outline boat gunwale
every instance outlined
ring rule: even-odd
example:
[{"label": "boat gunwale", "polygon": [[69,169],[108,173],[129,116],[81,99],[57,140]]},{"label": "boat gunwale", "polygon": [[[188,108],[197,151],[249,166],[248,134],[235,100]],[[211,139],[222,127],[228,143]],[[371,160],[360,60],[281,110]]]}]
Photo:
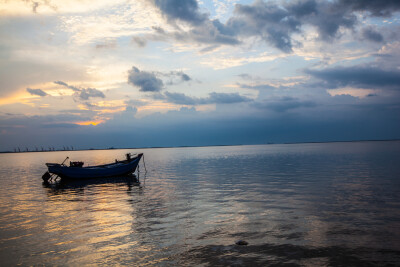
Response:
[{"label": "boat gunwale", "polygon": [[105,168],[108,166],[117,165],[114,167],[119,167],[125,165],[126,165],[136,160],[144,154],[142,153],[139,154],[129,160],[123,160],[110,163],[106,164],[89,166],[81,167],[73,166],[69,166],[57,163],[46,163],[47,168],[48,167],[51,166],[55,166],[65,168],[83,169],[98,168]]}]

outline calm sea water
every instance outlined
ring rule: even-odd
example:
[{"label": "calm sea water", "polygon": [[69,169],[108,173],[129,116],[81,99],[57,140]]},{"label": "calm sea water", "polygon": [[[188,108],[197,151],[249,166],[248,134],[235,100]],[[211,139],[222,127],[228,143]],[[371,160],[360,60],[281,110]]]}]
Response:
[{"label": "calm sea water", "polygon": [[[381,266],[387,264],[400,265],[400,141],[378,142],[331,143],[189,148],[23,153],[0,155],[0,266],[29,265],[136,265],[183,265],[224,266],[244,265],[265,266],[279,264],[314,266]],[[121,178],[43,185],[41,175],[46,171],[45,162],[62,162],[67,155],[73,160],[82,160],[91,165],[122,159],[126,152],[144,152],[147,174],[143,172],[145,166],[140,165],[139,184],[132,178]],[[234,245],[237,240],[247,240],[248,246]]]}]

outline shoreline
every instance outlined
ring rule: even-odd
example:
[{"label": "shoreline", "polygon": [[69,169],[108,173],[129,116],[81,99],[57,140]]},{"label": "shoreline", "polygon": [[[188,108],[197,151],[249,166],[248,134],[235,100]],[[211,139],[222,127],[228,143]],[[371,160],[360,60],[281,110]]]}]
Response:
[{"label": "shoreline", "polygon": [[280,145],[303,144],[312,144],[335,143],[368,142],[383,142],[396,141],[400,141],[400,139],[393,139],[375,140],[355,140],[333,141],[319,141],[297,142],[271,143],[249,144],[242,144],[220,145],[215,145],[193,146],[168,146],[162,147],[158,146],[152,147],[138,147],[116,148],[112,147],[108,148],[97,148],[66,150],[55,150],[33,151],[22,151],[18,152],[10,151],[0,151],[0,154],[6,154],[10,153],[11,154],[27,153],[50,152],[60,152],[83,151],[87,151],[110,150],[115,150],[138,149],[149,149],[162,148],[160,149],[167,148],[180,148],[213,147],[238,146],[244,146],[249,145],[247,146],[258,145]]}]

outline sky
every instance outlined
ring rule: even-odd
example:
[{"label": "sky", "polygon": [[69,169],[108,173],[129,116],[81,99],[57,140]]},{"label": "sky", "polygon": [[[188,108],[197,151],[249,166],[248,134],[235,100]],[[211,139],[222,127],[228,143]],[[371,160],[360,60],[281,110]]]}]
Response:
[{"label": "sky", "polygon": [[400,139],[400,0],[306,0],[286,1],[248,0],[95,0],[0,0],[0,150],[61,148],[67,146],[75,149],[102,148],[226,145],[334,141]]}]

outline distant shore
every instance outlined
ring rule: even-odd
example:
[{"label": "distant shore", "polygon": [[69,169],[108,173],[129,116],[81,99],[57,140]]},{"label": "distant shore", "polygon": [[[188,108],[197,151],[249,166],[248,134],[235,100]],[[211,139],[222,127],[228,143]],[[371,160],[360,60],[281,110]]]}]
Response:
[{"label": "distant shore", "polygon": [[256,144],[239,144],[219,145],[215,145],[193,146],[165,146],[143,147],[134,147],[118,148],[114,147],[104,148],[97,148],[75,149],[70,149],[48,150],[42,150],[20,151],[0,151],[1,154],[8,153],[26,153],[49,152],[65,152],[76,151],[109,150],[115,150],[138,149],[143,149],[166,148],[183,148],[204,147],[208,147],[231,146],[235,146],[258,145],[271,145],[294,144],[307,144],[330,143],[339,143],[362,142],[381,142],[396,141],[400,141],[400,139],[391,139],[375,140],[353,140],[331,141],[316,141],[298,142],[294,142],[274,143],[272,142]]}]

